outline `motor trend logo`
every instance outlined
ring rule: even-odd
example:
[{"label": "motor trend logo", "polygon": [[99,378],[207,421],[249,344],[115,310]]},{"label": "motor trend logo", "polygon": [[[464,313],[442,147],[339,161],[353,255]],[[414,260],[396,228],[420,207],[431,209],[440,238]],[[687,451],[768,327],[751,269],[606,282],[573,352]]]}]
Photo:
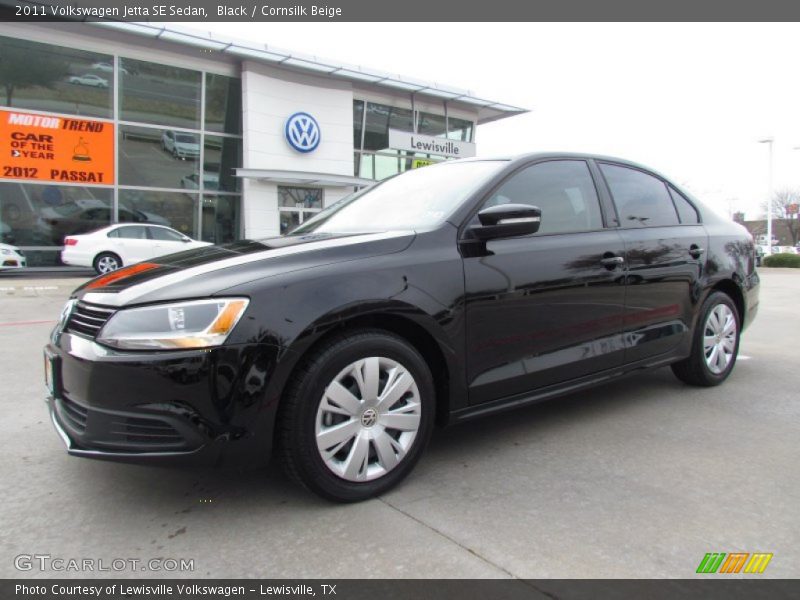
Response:
[{"label": "motor trend logo", "polygon": [[773,553],[707,553],[701,561],[695,573],[706,574],[737,574],[741,572],[748,574],[760,574],[764,572],[767,566],[773,557]]},{"label": "motor trend logo", "polygon": [[0,109],[0,179],[20,179],[107,185],[114,183],[114,127],[112,123],[63,115],[51,116]]}]

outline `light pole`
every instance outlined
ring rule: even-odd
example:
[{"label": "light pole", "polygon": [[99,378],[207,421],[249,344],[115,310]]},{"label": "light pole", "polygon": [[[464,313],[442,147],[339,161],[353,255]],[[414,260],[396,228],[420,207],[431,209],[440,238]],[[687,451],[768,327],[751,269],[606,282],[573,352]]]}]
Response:
[{"label": "light pole", "polygon": [[772,226],[773,184],[773,145],[774,139],[770,137],[759,141],[759,143],[765,143],[769,145],[769,160],[768,183],[767,214],[767,255],[772,255]]}]

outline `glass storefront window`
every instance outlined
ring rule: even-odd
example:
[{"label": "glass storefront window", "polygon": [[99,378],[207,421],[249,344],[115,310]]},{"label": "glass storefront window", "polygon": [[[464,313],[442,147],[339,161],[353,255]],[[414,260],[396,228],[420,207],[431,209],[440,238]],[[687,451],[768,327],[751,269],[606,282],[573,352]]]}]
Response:
[{"label": "glass storefront window", "polygon": [[231,242],[239,239],[240,223],[240,208],[241,200],[240,196],[226,195],[205,195],[203,199],[201,229],[201,240],[218,244]]},{"label": "glass storefront window", "polygon": [[353,106],[354,141],[354,149],[361,149],[363,125],[364,102],[360,100],[355,100]]},{"label": "glass storefront window", "polygon": [[198,164],[200,151],[200,134],[145,127],[119,126],[119,182],[123,185],[148,186],[155,187],[197,189]]},{"label": "glass storefront window", "polygon": [[198,213],[197,209],[198,193],[167,192],[143,190],[119,189],[119,222],[135,221],[168,226],[179,231],[183,234],[194,238],[198,229],[197,224]]},{"label": "glass storefront window", "polygon": [[3,242],[19,246],[62,246],[64,236],[86,233],[111,224],[113,189],[106,188],[28,184],[0,181],[0,236]]},{"label": "glass storefront window", "polygon": [[125,58],[120,60],[120,88],[119,92],[120,104],[120,120],[132,121],[193,129],[200,129],[201,72],[187,69]]},{"label": "glass storefront window", "polygon": [[413,118],[411,110],[399,108],[373,103],[367,103],[366,128],[364,138],[364,149],[376,151],[387,149],[389,145],[388,130],[393,129],[404,131],[413,131]]},{"label": "glass storefront window", "polygon": [[300,214],[297,212],[280,211],[280,234],[283,235],[290,231],[300,224]]},{"label": "glass storefront window", "polygon": [[[60,265],[58,253],[67,235],[84,233],[117,222],[166,224],[189,236],[222,243],[241,238],[241,186],[234,169],[242,166],[242,92],[239,78],[25,40],[0,35],[0,106],[47,113],[118,119],[116,149],[118,164],[116,186],[68,186],[0,179],[0,241],[22,247],[31,266]],[[118,105],[113,104],[115,82],[118,86]]]},{"label": "glass storefront window", "polygon": [[418,129],[418,133],[433,136],[444,136],[446,132],[446,125],[444,115],[436,115],[424,112],[419,112]]},{"label": "glass storefront window", "polygon": [[240,190],[240,180],[235,175],[235,169],[242,165],[242,139],[218,136],[206,135],[204,145],[204,163],[203,174],[205,191],[224,191],[235,192]]},{"label": "glass storefront window", "polygon": [[241,79],[206,73],[206,82],[205,129],[209,131],[242,135],[242,102]]},{"label": "glass storefront window", "polygon": [[113,56],[0,36],[0,105],[23,109],[29,109],[67,114],[112,118]]},{"label": "glass storefront window", "polygon": [[278,186],[278,193],[280,217],[280,228],[281,236],[321,210],[323,206],[323,190],[319,188],[313,188]]},{"label": "glass storefront window", "polygon": [[451,139],[471,142],[473,133],[473,122],[466,120],[452,117],[448,117],[449,129],[447,137]]}]

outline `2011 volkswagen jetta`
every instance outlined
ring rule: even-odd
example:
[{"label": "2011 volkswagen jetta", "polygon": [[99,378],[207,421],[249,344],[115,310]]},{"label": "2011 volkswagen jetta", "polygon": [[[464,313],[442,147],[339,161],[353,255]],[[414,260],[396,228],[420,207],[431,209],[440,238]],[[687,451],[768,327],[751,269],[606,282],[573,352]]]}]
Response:
[{"label": "2011 volkswagen jetta", "polygon": [[355,501],[382,493],[407,475],[421,455],[435,423],[452,423],[579,390],[638,370],[669,365],[680,379],[692,385],[711,386],[726,380],[735,365],[740,334],[756,314],[758,285],[752,238],[741,226],[718,217],[677,186],[651,170],[619,159],[569,154],[533,154],[512,159],[455,161],[414,170],[376,185],[331,206],[284,237],[196,249],[133,265],[90,281],[74,291],[44,351],[52,421],[72,455],[149,463],[198,461],[258,464],[276,451],[289,475],[316,493],[338,501]]}]

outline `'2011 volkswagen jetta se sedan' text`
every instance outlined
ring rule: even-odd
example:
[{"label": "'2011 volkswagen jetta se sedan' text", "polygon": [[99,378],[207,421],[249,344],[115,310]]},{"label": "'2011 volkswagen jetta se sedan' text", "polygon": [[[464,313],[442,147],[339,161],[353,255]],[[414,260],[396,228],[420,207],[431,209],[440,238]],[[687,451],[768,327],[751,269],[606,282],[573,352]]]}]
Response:
[{"label": "'2011 volkswagen jetta se sedan' text", "polygon": [[741,226],[718,217],[680,188],[651,170],[622,160],[574,154],[535,154],[512,159],[469,159],[425,167],[388,179],[334,204],[283,237],[195,249],[130,266],[89,281],[73,292],[44,352],[53,423],[72,455],[146,463],[217,462],[257,464],[276,452],[289,475],[319,495],[339,501],[361,500],[388,490],[411,471],[435,426],[523,405],[607,381],[633,371],[667,365],[686,383],[708,387],[725,381],[735,365],[740,335],[756,313],[758,286],[752,238]]}]

